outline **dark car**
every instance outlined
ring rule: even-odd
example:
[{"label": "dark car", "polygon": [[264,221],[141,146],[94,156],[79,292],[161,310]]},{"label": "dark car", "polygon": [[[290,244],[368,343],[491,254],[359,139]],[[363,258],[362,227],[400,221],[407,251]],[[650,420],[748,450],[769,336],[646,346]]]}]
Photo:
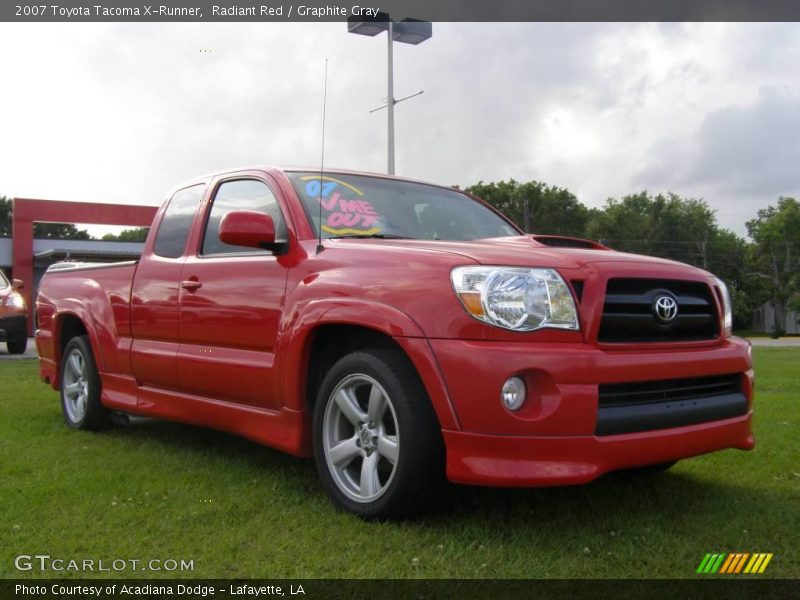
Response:
[{"label": "dark car", "polygon": [[23,288],[23,282],[15,278],[11,284],[0,270],[0,342],[6,342],[9,354],[22,354],[26,351],[28,338],[27,333],[27,310],[24,298],[18,291]]}]

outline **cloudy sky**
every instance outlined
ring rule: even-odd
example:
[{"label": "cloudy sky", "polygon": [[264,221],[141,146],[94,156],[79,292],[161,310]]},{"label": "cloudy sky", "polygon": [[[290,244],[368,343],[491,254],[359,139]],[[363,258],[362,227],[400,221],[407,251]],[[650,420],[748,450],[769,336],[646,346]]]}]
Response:
[{"label": "cloudy sky", "polygon": [[[600,206],[606,199],[645,189],[703,198],[717,211],[720,224],[743,234],[745,221],[781,195],[800,196],[800,24],[636,24],[434,23],[434,38],[418,46],[395,44],[395,96],[400,97],[424,89],[424,94],[397,106],[397,174],[450,185],[513,178],[522,181],[534,179],[571,189],[586,205]],[[329,57],[326,165],[382,172],[386,163],[386,112],[368,113],[386,99],[386,40],[347,34],[345,24],[1,24],[0,34],[0,195],[158,205],[167,190],[187,178],[233,166],[257,163],[319,165],[324,57]]]}]

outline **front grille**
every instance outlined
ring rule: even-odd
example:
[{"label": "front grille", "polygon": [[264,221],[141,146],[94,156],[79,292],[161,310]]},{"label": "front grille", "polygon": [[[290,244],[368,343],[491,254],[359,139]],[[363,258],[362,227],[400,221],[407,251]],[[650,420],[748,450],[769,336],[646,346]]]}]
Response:
[{"label": "front grille", "polygon": [[[710,287],[701,282],[653,279],[610,279],[608,283],[598,341],[608,343],[675,341],[693,341],[714,339],[718,334],[718,321],[716,307]],[[654,302],[663,295],[677,302],[677,315],[669,324],[657,319]]]},{"label": "front grille", "polygon": [[615,384],[603,384],[599,386],[599,405],[596,435],[607,435],[645,431],[696,424],[740,416],[747,413],[747,400],[742,387],[741,374],[724,375],[682,379]]}]

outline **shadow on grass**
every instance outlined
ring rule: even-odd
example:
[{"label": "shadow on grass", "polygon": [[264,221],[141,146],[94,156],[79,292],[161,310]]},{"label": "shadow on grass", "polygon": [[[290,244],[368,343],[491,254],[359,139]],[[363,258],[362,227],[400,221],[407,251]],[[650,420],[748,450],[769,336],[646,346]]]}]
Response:
[{"label": "shadow on grass", "polygon": [[313,463],[235,435],[211,429],[154,419],[133,418],[130,424],[125,426],[117,426],[103,433],[122,438],[141,446],[157,444],[169,451],[180,452],[186,455],[196,455],[198,459],[207,457],[211,453],[214,457],[227,461],[240,461],[243,467],[269,467],[276,470],[287,469],[295,470],[299,467],[309,466],[309,475],[313,470]]},{"label": "shadow on grass", "polygon": [[[793,511],[790,499],[752,485],[721,480],[709,466],[708,477],[681,471],[681,463],[668,472],[656,474],[610,473],[587,485],[543,488],[486,488],[451,485],[425,517],[402,524],[413,529],[440,531],[459,529],[466,525],[489,539],[518,534],[560,534],[566,531],[599,531],[611,527],[643,529],[651,524],[662,529],[691,527],[692,520],[707,518],[715,522],[727,515],[746,517],[750,512],[768,508],[772,514]],[[164,421],[144,420],[116,428],[106,434],[143,447],[157,444],[166,453],[173,453],[214,470],[220,462],[227,469],[241,469],[244,477],[250,478],[251,472],[262,473],[266,480],[277,476],[281,486],[296,493],[316,493],[323,497],[313,460],[298,458],[227,433]]]}]

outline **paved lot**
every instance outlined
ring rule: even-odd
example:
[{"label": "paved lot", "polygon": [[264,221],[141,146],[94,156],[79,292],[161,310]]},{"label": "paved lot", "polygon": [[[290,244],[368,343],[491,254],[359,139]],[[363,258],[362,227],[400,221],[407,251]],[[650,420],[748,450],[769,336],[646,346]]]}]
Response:
[{"label": "paved lot", "polygon": [[785,337],[777,339],[765,338],[749,338],[753,346],[774,347],[800,347],[800,336],[793,337]]}]

